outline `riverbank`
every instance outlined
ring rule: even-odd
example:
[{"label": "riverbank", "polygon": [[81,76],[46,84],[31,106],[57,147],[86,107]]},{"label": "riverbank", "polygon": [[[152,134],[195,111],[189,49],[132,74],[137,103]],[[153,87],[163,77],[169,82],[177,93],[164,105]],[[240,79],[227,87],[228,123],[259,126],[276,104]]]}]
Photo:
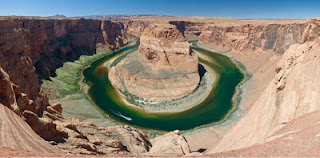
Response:
[{"label": "riverbank", "polygon": [[110,50],[106,49],[97,49],[96,54],[90,55],[83,55],[79,57],[79,59],[73,62],[67,62],[60,68],[56,70],[57,77],[51,77],[50,80],[43,80],[43,84],[41,86],[44,92],[48,95],[50,104],[61,103],[63,110],[63,116],[65,117],[79,119],[80,121],[84,121],[93,123],[97,125],[106,127],[110,126],[119,125],[115,121],[107,118],[107,115],[101,112],[99,108],[95,106],[87,95],[88,88],[87,84],[83,83],[83,78],[82,74],[83,70],[87,68],[92,63],[97,60],[102,58],[105,56],[110,55],[116,52],[121,52],[125,51],[129,48],[136,44],[137,39],[131,38],[132,40],[129,44],[115,51]]}]

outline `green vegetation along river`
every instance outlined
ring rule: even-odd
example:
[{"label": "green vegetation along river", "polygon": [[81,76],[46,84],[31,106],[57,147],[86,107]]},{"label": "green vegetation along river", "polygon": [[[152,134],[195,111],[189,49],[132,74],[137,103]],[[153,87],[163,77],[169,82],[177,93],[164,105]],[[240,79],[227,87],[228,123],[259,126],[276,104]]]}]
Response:
[{"label": "green vegetation along river", "polygon": [[[83,74],[84,76],[84,80],[90,87],[88,91],[88,95],[96,105],[113,119],[131,125],[147,129],[152,129],[164,131],[169,131],[178,129],[181,130],[185,130],[192,129],[199,126],[222,121],[233,108],[234,110],[234,104],[233,97],[236,92],[236,88],[245,76],[237,66],[226,56],[216,53],[208,51],[196,46],[193,44],[193,50],[200,54],[199,59],[200,63],[208,66],[216,72],[216,81],[208,97],[201,103],[185,111],[173,113],[165,113],[147,112],[142,109],[127,105],[121,100],[117,91],[111,84],[108,79],[108,68],[103,64],[107,61],[119,56],[121,57],[120,54],[132,52],[137,50],[138,44],[135,45],[127,47],[104,57],[91,64],[91,66],[84,70]],[[119,62],[119,59],[114,60]]]}]

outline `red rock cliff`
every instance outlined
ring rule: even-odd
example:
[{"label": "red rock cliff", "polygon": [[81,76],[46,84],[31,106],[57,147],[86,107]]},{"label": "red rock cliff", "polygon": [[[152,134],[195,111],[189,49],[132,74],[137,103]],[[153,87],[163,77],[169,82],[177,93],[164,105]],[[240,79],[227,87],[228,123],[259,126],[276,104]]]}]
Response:
[{"label": "red rock cliff", "polygon": [[47,78],[52,75],[53,75],[56,68],[61,66],[64,61],[73,60],[83,54],[94,54],[97,47],[104,47],[114,49],[121,47],[127,42],[124,36],[123,25],[119,23],[114,23],[110,21],[76,19],[53,19],[11,18],[0,20],[0,65],[9,75],[12,82],[19,86],[23,92],[27,94],[30,99],[35,99],[40,96],[40,86],[38,80],[38,75],[42,78]]}]

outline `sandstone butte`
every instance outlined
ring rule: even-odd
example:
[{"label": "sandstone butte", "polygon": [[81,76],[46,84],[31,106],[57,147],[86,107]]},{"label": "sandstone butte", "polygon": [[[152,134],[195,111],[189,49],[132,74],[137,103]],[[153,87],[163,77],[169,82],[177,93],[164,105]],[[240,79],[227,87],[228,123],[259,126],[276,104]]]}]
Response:
[{"label": "sandstone butte", "polygon": [[186,40],[181,32],[177,29],[175,25],[165,24],[153,24],[145,29],[140,39],[140,43],[138,51],[130,54],[118,64],[110,69],[109,74],[109,79],[116,88],[122,91],[126,91],[139,97],[146,98],[150,100],[163,101],[180,98],[192,92],[198,86],[200,79],[198,71],[198,57],[193,53],[190,45]]},{"label": "sandstone butte", "polygon": [[[84,154],[130,156],[259,156],[320,156],[318,148],[320,144],[319,105],[320,41],[320,19],[296,20],[243,20],[216,18],[194,17],[161,17],[136,16],[113,19],[114,21],[68,18],[0,17],[0,152],[0,156],[82,156],[77,154]],[[245,85],[243,98],[239,107],[246,111],[240,119],[226,128],[209,128],[197,134],[183,136],[177,131],[168,133],[153,139],[148,138],[143,132],[128,126],[100,127],[89,122],[85,122],[72,118],[66,118],[62,116],[63,107],[59,104],[50,105],[47,96],[41,92],[39,78],[49,78],[63,62],[75,59],[85,52],[90,52],[94,53],[96,48],[105,48],[116,49],[127,43],[126,32],[135,35],[144,40],[144,32],[160,21],[172,24],[189,39],[198,38],[200,45],[226,51],[231,51],[230,55],[245,65],[254,76]],[[168,65],[156,54],[146,50],[149,47],[158,51],[157,47],[150,47],[150,35],[146,35],[146,45],[141,47],[138,57],[158,66],[157,69],[167,69]],[[181,42],[181,36],[178,32],[175,37]],[[190,52],[187,47],[183,52]]]}]

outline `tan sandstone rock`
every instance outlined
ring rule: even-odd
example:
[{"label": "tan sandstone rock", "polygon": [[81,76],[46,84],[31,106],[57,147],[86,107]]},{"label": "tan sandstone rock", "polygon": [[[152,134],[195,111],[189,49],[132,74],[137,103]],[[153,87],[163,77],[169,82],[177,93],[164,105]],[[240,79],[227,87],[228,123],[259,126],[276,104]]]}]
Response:
[{"label": "tan sandstone rock", "polygon": [[155,138],[151,140],[152,145],[153,145],[148,154],[158,155],[175,156],[180,156],[185,155],[190,153],[190,149],[188,144],[185,138],[181,135],[180,135],[179,131],[175,130],[177,131],[170,132],[166,134]]},{"label": "tan sandstone rock", "polygon": [[129,55],[116,66],[111,68],[109,74],[109,79],[114,86],[122,91],[126,91],[140,97],[158,101],[170,100],[182,97],[193,91],[198,86],[200,79],[198,72],[198,57],[193,53],[190,45],[176,27],[176,26],[168,24],[153,24],[144,30],[144,32],[140,39],[139,51]]}]

